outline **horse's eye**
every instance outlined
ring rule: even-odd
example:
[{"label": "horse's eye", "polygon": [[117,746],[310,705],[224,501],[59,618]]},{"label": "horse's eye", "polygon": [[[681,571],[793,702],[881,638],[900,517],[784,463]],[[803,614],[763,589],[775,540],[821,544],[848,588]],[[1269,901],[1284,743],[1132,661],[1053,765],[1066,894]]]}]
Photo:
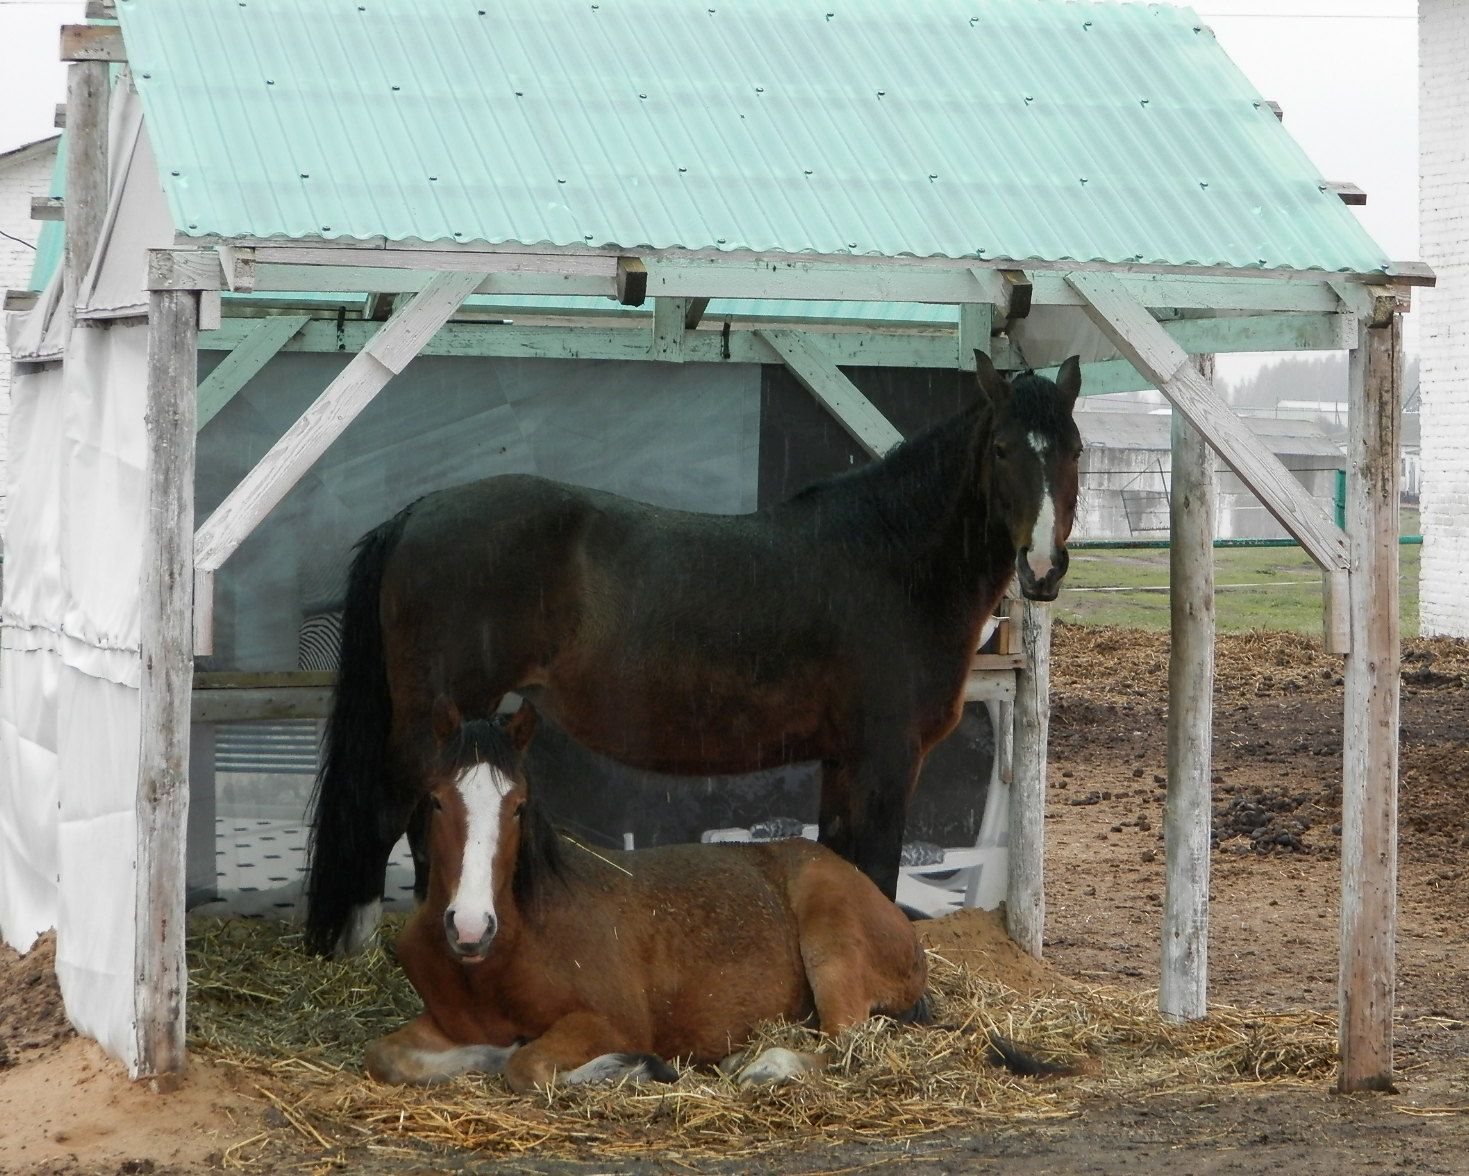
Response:
[{"label": "horse's eye", "polygon": [[432,808],[436,811],[442,811],[442,804],[437,795],[430,794],[429,798]]},{"label": "horse's eye", "polygon": [[994,454],[997,459],[1002,460],[1006,460],[1009,455],[1009,448],[1004,442],[997,442],[994,447]]},{"label": "horse's eye", "polygon": [[527,804],[523,801],[516,805],[513,816],[518,819],[523,815]]}]

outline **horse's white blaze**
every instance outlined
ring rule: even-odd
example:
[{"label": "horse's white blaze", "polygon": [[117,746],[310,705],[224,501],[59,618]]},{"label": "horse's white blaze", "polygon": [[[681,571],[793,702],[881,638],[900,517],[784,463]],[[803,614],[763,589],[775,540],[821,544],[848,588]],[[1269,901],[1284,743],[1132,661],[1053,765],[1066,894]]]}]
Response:
[{"label": "horse's white blaze", "polygon": [[501,772],[485,764],[477,764],[460,777],[457,787],[466,807],[467,825],[458,884],[450,905],[456,934],[461,943],[474,944],[484,938],[495,915],[492,881],[497,850],[501,808],[514,783]]},{"label": "horse's white blaze", "polygon": [[[1043,476],[1041,501],[1037,517],[1033,526],[1031,543],[1027,555],[1030,571],[1037,580],[1042,579],[1051,571],[1056,562],[1055,533],[1056,514],[1053,491],[1048,479]],[[1027,436],[1033,449],[1044,464],[1047,445],[1046,438],[1032,432]]]}]

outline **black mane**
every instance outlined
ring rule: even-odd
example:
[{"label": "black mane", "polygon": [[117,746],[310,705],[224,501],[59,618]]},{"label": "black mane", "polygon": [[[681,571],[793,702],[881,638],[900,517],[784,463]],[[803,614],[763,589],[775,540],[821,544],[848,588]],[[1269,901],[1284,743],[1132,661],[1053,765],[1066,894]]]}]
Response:
[{"label": "black mane", "polygon": [[1065,404],[1054,382],[1029,368],[1011,378],[1012,398],[1012,412],[1020,424],[1029,431],[1036,431],[1055,436],[1064,431],[1066,424],[1071,418],[1071,406]]},{"label": "black mane", "polygon": [[[517,903],[523,907],[533,903],[542,891],[547,879],[563,877],[563,866],[557,833],[532,791],[528,791],[526,804],[520,818],[521,833],[512,888]],[[504,717],[477,719],[464,722],[455,738],[446,745],[443,752],[446,768],[455,773],[478,764],[485,764],[517,780],[524,779],[522,753],[516,749],[506,730]]]}]

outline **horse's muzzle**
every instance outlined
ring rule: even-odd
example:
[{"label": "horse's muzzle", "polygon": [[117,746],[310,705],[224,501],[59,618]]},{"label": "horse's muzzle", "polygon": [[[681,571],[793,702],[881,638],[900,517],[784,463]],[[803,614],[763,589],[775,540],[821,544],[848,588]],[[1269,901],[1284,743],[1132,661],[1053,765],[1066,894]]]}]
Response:
[{"label": "horse's muzzle", "polygon": [[1027,546],[1018,552],[1016,562],[1017,579],[1022,595],[1027,599],[1039,602],[1052,602],[1058,597],[1061,583],[1069,566],[1069,556],[1064,547],[1058,550],[1054,561],[1045,576],[1037,578],[1031,570],[1028,557],[1030,551]]},{"label": "horse's muzzle", "polygon": [[443,921],[447,941],[452,953],[462,961],[468,963],[480,962],[487,956],[498,929],[497,922],[493,915],[487,916],[487,925],[477,940],[464,940],[455,922],[455,912],[451,909],[445,911]]}]

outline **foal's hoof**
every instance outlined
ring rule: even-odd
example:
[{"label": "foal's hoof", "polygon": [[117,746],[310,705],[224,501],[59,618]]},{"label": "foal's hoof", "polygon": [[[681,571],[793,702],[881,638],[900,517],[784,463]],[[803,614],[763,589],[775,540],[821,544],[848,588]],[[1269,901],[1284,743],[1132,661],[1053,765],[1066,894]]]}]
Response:
[{"label": "foal's hoof", "polygon": [[781,1047],[773,1047],[766,1050],[737,1073],[734,1079],[737,1085],[744,1086],[781,1083],[825,1067],[825,1063],[819,1056],[800,1053]]}]

